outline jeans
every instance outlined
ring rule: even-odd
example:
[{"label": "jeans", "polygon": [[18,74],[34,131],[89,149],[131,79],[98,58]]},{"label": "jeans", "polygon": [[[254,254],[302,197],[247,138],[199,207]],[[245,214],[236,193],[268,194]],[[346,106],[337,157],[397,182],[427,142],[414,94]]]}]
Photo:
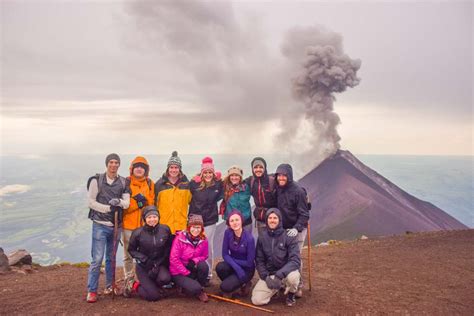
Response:
[{"label": "jeans", "polygon": [[[105,253],[105,264],[106,288],[112,286],[113,276],[112,258],[114,254],[114,250],[113,248],[114,244],[113,240],[114,234],[114,227],[100,224],[93,222],[92,233],[92,242],[91,253],[92,259],[88,275],[88,292],[97,292],[101,266]],[[117,235],[117,239],[115,243],[115,253],[118,246],[120,235],[120,228],[118,228]]]}]

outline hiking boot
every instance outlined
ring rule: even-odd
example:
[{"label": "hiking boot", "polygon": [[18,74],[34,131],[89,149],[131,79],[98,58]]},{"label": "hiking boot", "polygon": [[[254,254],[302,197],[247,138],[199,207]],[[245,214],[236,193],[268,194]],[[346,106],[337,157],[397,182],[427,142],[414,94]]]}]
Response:
[{"label": "hiking boot", "polygon": [[198,299],[202,302],[206,303],[210,300],[209,299],[207,295],[204,291],[200,291],[202,292],[198,295]]},{"label": "hiking boot", "polygon": [[97,302],[97,293],[93,292],[88,292],[87,295],[86,301],[89,303],[93,303]]},{"label": "hiking boot", "polygon": [[239,295],[242,297],[246,297],[250,294],[252,285],[251,281],[249,281],[240,288]]},{"label": "hiking boot", "polygon": [[130,298],[134,292],[134,287],[135,283],[134,278],[127,278],[125,282],[125,288],[124,286],[123,296],[127,298]]},{"label": "hiking boot", "polygon": [[295,293],[290,293],[292,292],[288,293],[286,300],[286,305],[290,307],[294,306],[296,303],[296,298]]}]

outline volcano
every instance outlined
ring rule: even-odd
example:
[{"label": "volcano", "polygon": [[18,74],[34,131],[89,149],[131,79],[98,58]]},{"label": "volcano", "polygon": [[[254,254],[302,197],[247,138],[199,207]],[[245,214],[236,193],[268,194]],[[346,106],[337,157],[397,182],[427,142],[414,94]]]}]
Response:
[{"label": "volcano", "polygon": [[431,203],[421,200],[407,193],[384,177],[365,165],[348,151],[338,150],[335,155],[328,158],[298,181],[307,191],[312,204],[310,224],[312,244],[332,239],[355,239],[362,235],[371,236],[384,236],[404,233],[408,231],[413,232],[445,230],[467,229],[468,227]]}]

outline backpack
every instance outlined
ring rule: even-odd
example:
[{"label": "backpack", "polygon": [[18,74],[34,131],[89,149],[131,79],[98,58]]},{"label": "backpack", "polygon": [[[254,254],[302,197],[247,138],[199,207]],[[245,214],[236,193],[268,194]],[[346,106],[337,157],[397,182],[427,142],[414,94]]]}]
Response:
[{"label": "backpack", "polygon": [[307,191],[304,187],[301,186],[301,187],[303,190],[305,194],[305,198],[308,210],[309,212],[312,208],[311,199],[310,201]]},{"label": "backpack", "polygon": [[[93,179],[96,179],[98,187],[98,194],[100,193],[103,186],[104,176],[105,178],[105,173],[100,173],[102,174],[97,173],[96,175],[90,177],[87,182],[86,188],[89,190],[90,184]],[[121,182],[123,188],[125,189],[130,183],[128,178],[126,179],[122,177],[118,177]],[[88,218],[92,218],[92,214],[93,210],[91,208],[89,211]]]}]

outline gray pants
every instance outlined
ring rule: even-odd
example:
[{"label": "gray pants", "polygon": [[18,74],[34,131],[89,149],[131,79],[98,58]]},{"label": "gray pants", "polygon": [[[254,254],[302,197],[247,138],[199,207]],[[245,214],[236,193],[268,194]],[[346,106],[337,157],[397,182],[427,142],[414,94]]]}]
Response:
[{"label": "gray pants", "polygon": [[204,229],[206,236],[208,240],[209,250],[209,255],[207,260],[206,261],[209,266],[208,278],[210,279],[212,277],[213,265],[214,262],[213,257],[213,252],[214,238],[217,224],[212,224],[214,225],[205,226]]},{"label": "gray pants", "polygon": [[[278,289],[269,289],[265,281],[261,279],[259,279],[252,292],[251,300],[254,305],[263,305],[268,304],[273,295],[279,291]],[[300,271],[296,270],[289,273],[286,278],[282,280],[283,287],[285,288],[285,293],[291,292],[292,293],[296,293],[298,286],[300,282]]]},{"label": "gray pants", "polygon": [[125,228],[122,232],[122,238],[124,250],[124,257],[123,261],[124,275],[125,279],[136,276],[135,275],[135,264],[134,264],[132,256],[129,254],[128,249],[129,243],[133,230],[125,230]]}]

